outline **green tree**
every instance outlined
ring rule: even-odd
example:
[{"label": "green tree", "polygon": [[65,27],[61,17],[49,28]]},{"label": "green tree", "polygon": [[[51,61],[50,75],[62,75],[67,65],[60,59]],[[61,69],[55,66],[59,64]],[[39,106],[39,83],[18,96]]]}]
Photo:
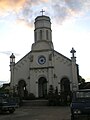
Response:
[{"label": "green tree", "polygon": [[79,89],[83,89],[84,88],[86,84],[84,83],[86,83],[84,77],[83,79],[80,75],[79,78],[79,82],[78,80],[79,84]]},{"label": "green tree", "polygon": [[51,85],[49,86],[48,99],[48,104],[50,105],[54,105],[54,90],[53,85]]},{"label": "green tree", "polygon": [[59,105],[60,103],[60,95],[58,93],[58,87],[56,87],[54,95],[54,103],[55,105]]},{"label": "green tree", "polygon": [[79,82],[78,80],[79,84],[81,84],[85,83],[85,79],[80,76],[79,77]]}]

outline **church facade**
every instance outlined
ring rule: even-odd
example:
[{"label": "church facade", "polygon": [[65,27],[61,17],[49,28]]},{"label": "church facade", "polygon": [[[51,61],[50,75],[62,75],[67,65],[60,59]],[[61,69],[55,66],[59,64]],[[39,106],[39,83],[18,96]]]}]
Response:
[{"label": "church facade", "polygon": [[60,53],[54,50],[52,39],[51,21],[49,17],[44,15],[36,17],[35,22],[34,38],[34,42],[31,47],[31,51],[27,54],[21,59],[16,63],[15,62],[15,57],[13,53],[12,54],[10,57],[10,86],[14,93],[15,92],[16,92],[23,97],[24,97],[26,90],[28,93],[28,94],[32,93],[38,98],[44,97],[48,93],[50,85],[51,85],[55,88],[54,89],[57,87],[58,88],[58,92],[64,91],[74,91],[78,89],[78,75],[79,77],[78,70],[78,66],[76,63],[76,58],[74,54],[76,52],[73,47],[71,51],[72,56],[71,59],[70,59],[66,57]]}]

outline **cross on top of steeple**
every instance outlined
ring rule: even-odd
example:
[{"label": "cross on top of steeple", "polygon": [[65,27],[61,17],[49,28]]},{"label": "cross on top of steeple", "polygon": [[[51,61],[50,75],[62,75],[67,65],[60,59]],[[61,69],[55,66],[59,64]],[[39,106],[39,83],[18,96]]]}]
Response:
[{"label": "cross on top of steeple", "polygon": [[73,47],[71,51],[70,51],[72,54],[73,59],[75,56],[76,51],[75,51]]},{"label": "cross on top of steeple", "polygon": [[42,17],[44,12],[46,12],[42,9],[40,12],[42,13]]}]

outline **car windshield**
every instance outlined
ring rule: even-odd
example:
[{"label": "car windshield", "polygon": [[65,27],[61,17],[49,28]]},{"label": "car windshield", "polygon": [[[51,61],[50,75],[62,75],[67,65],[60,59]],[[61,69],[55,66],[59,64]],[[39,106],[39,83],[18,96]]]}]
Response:
[{"label": "car windshield", "polygon": [[81,92],[76,92],[76,98],[90,98],[90,91],[85,92],[87,91],[83,92],[85,91],[83,91],[79,91]]}]

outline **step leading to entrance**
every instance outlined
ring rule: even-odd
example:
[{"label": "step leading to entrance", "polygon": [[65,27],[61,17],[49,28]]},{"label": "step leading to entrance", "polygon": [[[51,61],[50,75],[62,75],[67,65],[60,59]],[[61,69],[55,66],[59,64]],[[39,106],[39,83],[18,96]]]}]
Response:
[{"label": "step leading to entrance", "polygon": [[23,106],[47,106],[48,104],[48,100],[23,100]]}]

